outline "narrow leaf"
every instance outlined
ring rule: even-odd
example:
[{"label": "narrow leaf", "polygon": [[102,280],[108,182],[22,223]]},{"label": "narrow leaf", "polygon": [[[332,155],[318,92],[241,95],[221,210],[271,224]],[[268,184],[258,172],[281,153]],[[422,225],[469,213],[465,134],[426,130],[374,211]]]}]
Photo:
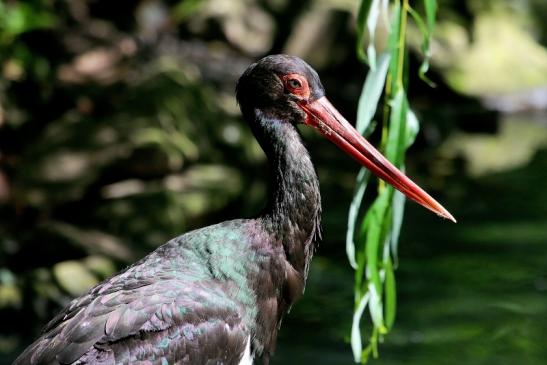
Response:
[{"label": "narrow leaf", "polygon": [[385,319],[387,328],[390,329],[392,328],[395,319],[396,313],[396,288],[395,277],[391,260],[387,260],[385,267],[385,314],[386,312]]},{"label": "narrow leaf", "polygon": [[[396,267],[398,264],[398,242],[404,214],[405,198],[403,194],[398,191],[395,191],[392,200],[392,226],[390,244],[391,250]],[[404,173],[404,162],[402,158],[407,148],[411,146],[413,143],[419,130],[419,123],[416,116],[413,111],[407,108],[406,111],[406,124],[404,132],[404,143],[398,147],[402,150],[401,155],[401,161],[397,161],[397,165]],[[404,101],[401,100],[394,101],[393,112],[394,114],[396,107],[400,108],[403,107],[394,105]]]},{"label": "narrow leaf", "polygon": [[410,13],[423,36],[427,36],[429,34],[429,30],[425,22],[419,13],[414,10],[413,8],[409,7],[409,13]]},{"label": "narrow leaf", "polygon": [[355,236],[355,226],[363,197],[371,174],[368,169],[362,168],[357,175],[355,191],[351,202],[348,214],[348,225],[346,235],[346,252],[351,266],[355,269],[358,268],[355,255],[355,244],[354,240]]},{"label": "narrow leaf", "polygon": [[401,166],[403,158],[403,155],[406,149],[406,144],[405,140],[406,134],[406,124],[408,105],[404,89],[400,88],[397,92],[391,104],[392,109],[391,112],[389,127],[388,140],[386,148],[386,157],[396,166]]},{"label": "narrow leaf", "polygon": [[368,303],[370,297],[370,293],[366,293],[361,299],[353,315],[351,334],[351,345],[354,357],[355,362],[361,362],[362,356],[362,343],[360,325],[360,321]]},{"label": "narrow leaf", "polygon": [[429,61],[431,57],[430,43],[433,35],[435,23],[437,8],[437,0],[425,0],[425,10],[426,14],[428,31],[427,34],[427,40],[424,40],[422,47],[422,51],[424,55],[424,60],[422,64],[419,69],[419,75],[422,80],[426,82],[429,86],[433,87],[437,86],[425,75],[429,69]]},{"label": "narrow leaf", "polygon": [[376,288],[376,286],[372,282],[368,284],[368,288],[370,295],[370,300],[369,307],[371,318],[373,322],[375,327],[379,330],[379,332],[383,334],[387,332],[386,328],[384,324],[382,304],[382,300],[380,294]]},{"label": "narrow leaf", "polygon": [[[355,311],[352,326],[352,350],[356,361],[366,361],[370,354],[374,357],[378,357],[378,344],[388,330],[392,328],[396,315],[396,284],[394,269],[397,263],[397,249],[404,212],[405,197],[392,187],[379,184],[379,195],[363,217],[358,234],[356,221],[368,179],[365,172],[361,171],[349,213],[346,249],[352,266],[356,265],[355,278]],[[425,0],[426,16],[423,18],[408,6],[408,2],[394,1],[389,24],[388,52],[377,58],[374,46],[374,37],[380,13],[387,14],[386,8],[390,0],[362,0],[358,22],[361,26],[358,44],[361,55],[364,59],[368,58],[372,69],[367,76],[360,98],[356,128],[363,134],[369,133],[374,127],[373,119],[376,113],[383,89],[385,92],[383,112],[382,148],[388,159],[398,167],[404,170],[404,158],[407,148],[411,146],[415,139],[419,129],[419,124],[415,114],[410,110],[406,91],[408,80],[408,52],[405,46],[406,42],[407,11],[411,14],[424,37],[423,48],[425,59],[422,67],[428,68],[429,42],[433,29],[437,4],[434,0]],[[359,324],[367,304],[372,322],[372,331],[367,348],[363,349]],[[365,53],[363,46],[365,27],[370,36],[370,42]],[[355,245],[354,238],[360,245]]]},{"label": "narrow leaf", "polygon": [[395,265],[398,266],[398,243],[404,215],[405,202],[406,200],[404,195],[400,191],[395,191],[393,196],[392,207],[392,229],[390,237],[390,246],[391,252]]},{"label": "narrow leaf", "polygon": [[391,80],[391,90],[394,91],[396,90],[396,81],[400,72],[403,72],[404,70],[399,70],[398,59],[399,61],[399,39],[401,24],[401,7],[398,1],[393,7],[393,11],[392,20],[389,33],[388,44],[388,48],[391,55],[389,71],[390,76]]},{"label": "narrow leaf", "polygon": [[424,0],[425,4],[425,9],[427,21],[428,29],[429,27],[430,34],[432,33],[435,25],[436,16],[437,8],[437,1],[435,0]]},{"label": "narrow leaf", "polygon": [[[390,56],[387,52],[379,56],[377,68],[370,70],[363,85],[363,88],[360,97],[357,112],[357,116],[356,129],[366,137],[365,133],[370,126],[373,118],[376,112],[377,108],[385,83],[390,59]],[[368,133],[372,132],[371,129]]]},{"label": "narrow leaf", "polygon": [[359,8],[357,18],[357,29],[356,52],[359,60],[364,63],[368,63],[367,57],[363,47],[364,47],[364,40],[365,36],[366,24],[371,5],[373,0],[363,0]]},{"label": "narrow leaf", "polygon": [[414,142],[417,135],[419,131],[419,122],[414,112],[410,109],[408,109],[407,112],[407,116],[406,121],[407,121],[405,142],[405,148],[409,148]]},{"label": "narrow leaf", "polygon": [[383,20],[388,29],[389,29],[390,25],[389,16],[389,0],[381,0],[381,12]]},{"label": "narrow leaf", "polygon": [[[372,122],[385,82],[386,77],[389,64],[389,54],[382,54],[379,59],[379,67],[369,72],[364,83],[358,106],[356,128],[362,135],[366,137],[373,131],[375,126]],[[356,270],[357,266],[355,255],[355,226],[359,211],[362,199],[363,198],[370,175],[369,171],[365,169],[361,169],[358,175],[354,195],[348,213],[348,228],[346,232],[346,250],[350,264]]]},{"label": "narrow leaf", "polygon": [[380,12],[380,0],[372,0],[367,19],[367,26],[369,37],[369,44],[367,48],[367,55],[369,62],[369,64],[372,71],[376,68],[376,60],[375,37],[375,33]]},{"label": "narrow leaf", "polygon": [[366,226],[366,240],[365,251],[367,259],[366,275],[370,282],[374,285],[377,292],[381,292],[382,288],[381,279],[379,273],[378,256],[379,258],[379,249],[384,240],[382,234],[386,233],[384,229],[384,222],[389,201],[389,195],[387,190],[383,190],[379,195],[369,210],[365,218]]},{"label": "narrow leaf", "polygon": [[431,56],[430,43],[434,29],[437,7],[436,0],[424,0],[426,16],[426,21],[413,9],[409,7],[409,12],[413,18],[423,37],[421,49],[424,57],[424,59],[419,69],[419,77],[430,86],[435,88],[435,84],[426,76],[426,73],[429,69],[429,60]]}]

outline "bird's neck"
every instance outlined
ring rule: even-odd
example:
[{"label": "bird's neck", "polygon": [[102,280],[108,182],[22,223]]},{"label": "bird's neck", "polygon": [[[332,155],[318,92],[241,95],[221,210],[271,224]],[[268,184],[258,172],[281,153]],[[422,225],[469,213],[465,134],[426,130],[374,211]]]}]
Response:
[{"label": "bird's neck", "polygon": [[257,111],[255,115],[254,132],[256,137],[267,156],[270,164],[271,174],[270,194],[268,204],[260,219],[267,230],[276,237],[275,244],[282,244],[288,261],[305,279],[307,275],[309,264],[313,254],[315,240],[320,234],[320,224],[321,206],[319,184],[315,171],[308,152],[303,144],[297,129],[290,123],[267,116]]}]

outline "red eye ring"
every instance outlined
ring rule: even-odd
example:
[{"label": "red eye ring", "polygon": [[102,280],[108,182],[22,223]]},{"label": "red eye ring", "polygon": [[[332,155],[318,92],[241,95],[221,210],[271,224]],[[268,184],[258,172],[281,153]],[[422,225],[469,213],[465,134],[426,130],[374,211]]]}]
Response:
[{"label": "red eye ring", "polygon": [[294,95],[298,96],[305,99],[309,98],[310,92],[307,80],[304,76],[296,73],[293,73],[282,76],[283,83],[287,91]]},{"label": "red eye ring", "polygon": [[292,79],[288,79],[287,84],[293,89],[298,89],[302,87],[302,85],[300,81],[299,80],[295,78],[290,78]]}]

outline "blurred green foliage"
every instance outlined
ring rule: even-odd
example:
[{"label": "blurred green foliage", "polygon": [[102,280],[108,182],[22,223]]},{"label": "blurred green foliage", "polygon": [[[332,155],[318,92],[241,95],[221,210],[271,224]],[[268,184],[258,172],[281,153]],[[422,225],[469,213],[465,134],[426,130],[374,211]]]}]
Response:
[{"label": "blurred green foliage", "polygon": [[[394,1],[362,1],[358,15],[358,42],[361,42],[366,24],[369,31],[369,44],[367,48],[368,59],[359,51],[362,45],[358,44],[357,54],[361,61],[368,63],[371,69],[364,84],[359,103],[356,126],[368,136],[374,128],[373,116],[376,110],[381,109],[379,119],[382,124],[381,147],[386,157],[398,168],[404,170],[406,151],[413,145],[419,130],[419,121],[409,106],[407,31],[410,19],[419,28],[423,39],[421,50],[424,55],[419,71],[419,77],[431,87],[435,84],[424,74],[429,70],[430,46],[436,18],[437,0],[424,0],[425,13],[423,17],[411,7],[408,0]],[[379,181],[378,194],[359,222],[358,214],[371,174],[363,167],[357,177],[355,192],[348,214],[348,231],[346,235],[346,249],[351,266],[355,269],[355,306],[351,332],[351,343],[355,362],[366,363],[371,356],[378,358],[378,343],[392,328],[396,317],[397,295],[395,269],[398,265],[397,252],[404,213],[405,197],[383,181]],[[388,42],[385,50],[377,59],[374,34],[382,12],[389,12],[383,16],[388,30]],[[370,314],[372,327],[367,346],[363,347],[361,321],[366,308]],[[383,105],[379,102],[382,95]]]},{"label": "blurred green foliage", "polygon": [[[366,72],[354,55],[357,4],[351,1],[223,0],[116,0],[0,0],[0,323],[0,363],[9,363],[37,334],[42,327],[68,300],[181,232],[221,220],[257,214],[265,200],[267,163],[239,115],[233,94],[236,78],[256,58],[269,53],[292,52],[308,60],[320,73],[330,98],[351,121]],[[469,95],[478,94],[464,83],[454,83],[453,75],[476,70],[463,66],[466,52],[474,51],[473,29],[480,16],[517,11],[519,32],[523,29],[534,50],[547,39],[543,1],[503,1],[505,8],[499,9],[495,2],[439,0],[439,38],[432,40],[431,79],[439,86],[432,94],[420,80],[412,80],[415,109],[424,125],[407,168],[435,190],[444,191],[454,204],[478,184],[488,191],[516,178],[503,175],[488,183],[469,180],[451,186],[447,178],[467,171],[461,164],[481,156],[469,156],[463,140],[473,133],[496,133],[497,113],[484,109],[477,100],[454,93],[447,85],[463,85],[460,90]],[[313,266],[306,296],[284,322],[276,363],[286,363],[297,357],[330,364],[352,361],[347,336],[351,325],[352,277],[342,249],[347,210],[358,167],[329,144],[304,131],[320,175],[325,211],[325,237]],[[415,337],[413,319],[418,309],[405,306],[405,300],[423,307],[423,296],[432,295],[414,280],[425,257],[436,257],[416,232],[401,238],[420,242],[417,262],[406,256],[398,286],[402,293],[399,321],[400,332],[393,332],[394,343],[386,344],[385,363],[407,351],[430,351]],[[415,325],[425,325],[423,331],[451,341],[458,337],[470,341],[485,328],[492,329],[509,349],[524,349],[538,342],[512,341],[505,328],[489,322],[478,329],[443,327],[422,318]],[[485,225],[463,229],[451,247],[458,251],[458,240],[473,245],[479,229],[485,245],[498,237],[499,221],[485,221]],[[514,298],[506,301],[492,293],[500,319],[524,311],[539,317],[545,313],[541,306],[531,308]],[[532,221],[514,225],[531,243],[542,240],[543,230],[533,223],[545,217],[539,198],[533,205]],[[456,282],[458,262],[444,259],[431,266],[428,276],[443,275],[452,279],[450,290],[438,287],[438,292],[464,290]],[[410,67],[417,71],[421,40],[409,28]],[[531,273],[513,262],[518,280],[536,275],[541,288],[542,273]],[[435,225],[410,208],[409,223]],[[486,214],[482,204],[492,204],[491,200],[476,202],[477,222]],[[478,270],[476,261],[463,261],[464,268]],[[537,334],[534,324],[516,329]],[[443,307],[438,295],[430,310]],[[463,203],[456,215],[464,215],[468,209]],[[532,173],[531,185],[543,180]],[[530,149],[543,148],[542,142],[532,143]],[[544,253],[539,245],[530,248]]]},{"label": "blurred green foliage", "polygon": [[187,63],[170,50],[155,48],[153,40],[128,32],[118,29],[110,14],[101,14],[92,2],[33,1],[29,2],[2,2],[0,10],[0,40],[3,78],[0,82],[0,125],[1,129],[0,210],[3,218],[0,227],[1,266],[0,285],[0,312],[5,319],[0,344],[0,352],[13,353],[32,338],[58,307],[169,239],[214,217],[238,202],[244,189],[250,187],[239,169],[247,164],[250,171],[262,160],[249,133],[235,117],[231,99],[223,103],[217,101],[225,92],[218,89],[219,81],[204,80],[195,62]]}]

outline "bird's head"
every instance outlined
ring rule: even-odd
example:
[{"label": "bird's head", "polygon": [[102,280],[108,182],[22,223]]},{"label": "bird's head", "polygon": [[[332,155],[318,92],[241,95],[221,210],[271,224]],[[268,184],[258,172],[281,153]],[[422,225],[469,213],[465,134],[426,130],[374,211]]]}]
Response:
[{"label": "bird's head", "polygon": [[250,66],[239,79],[236,90],[237,99],[243,113],[251,113],[258,109],[264,114],[272,116],[276,119],[290,122],[295,124],[305,122],[306,115],[300,105],[324,97],[324,89],[316,72],[306,63],[298,57],[283,55],[272,55],[264,58]]},{"label": "bird's head", "polygon": [[455,221],[452,215],[440,204],[393,165],[367,141],[360,134],[336,109],[325,96],[325,92],[318,75],[316,71],[304,61],[297,57],[285,55],[270,55],[251,65],[239,79],[236,90],[237,100],[244,115],[249,119],[258,112],[266,116],[265,120],[274,120],[294,124],[304,124],[314,128],[380,178],[390,184],[409,198],[445,218]]}]

